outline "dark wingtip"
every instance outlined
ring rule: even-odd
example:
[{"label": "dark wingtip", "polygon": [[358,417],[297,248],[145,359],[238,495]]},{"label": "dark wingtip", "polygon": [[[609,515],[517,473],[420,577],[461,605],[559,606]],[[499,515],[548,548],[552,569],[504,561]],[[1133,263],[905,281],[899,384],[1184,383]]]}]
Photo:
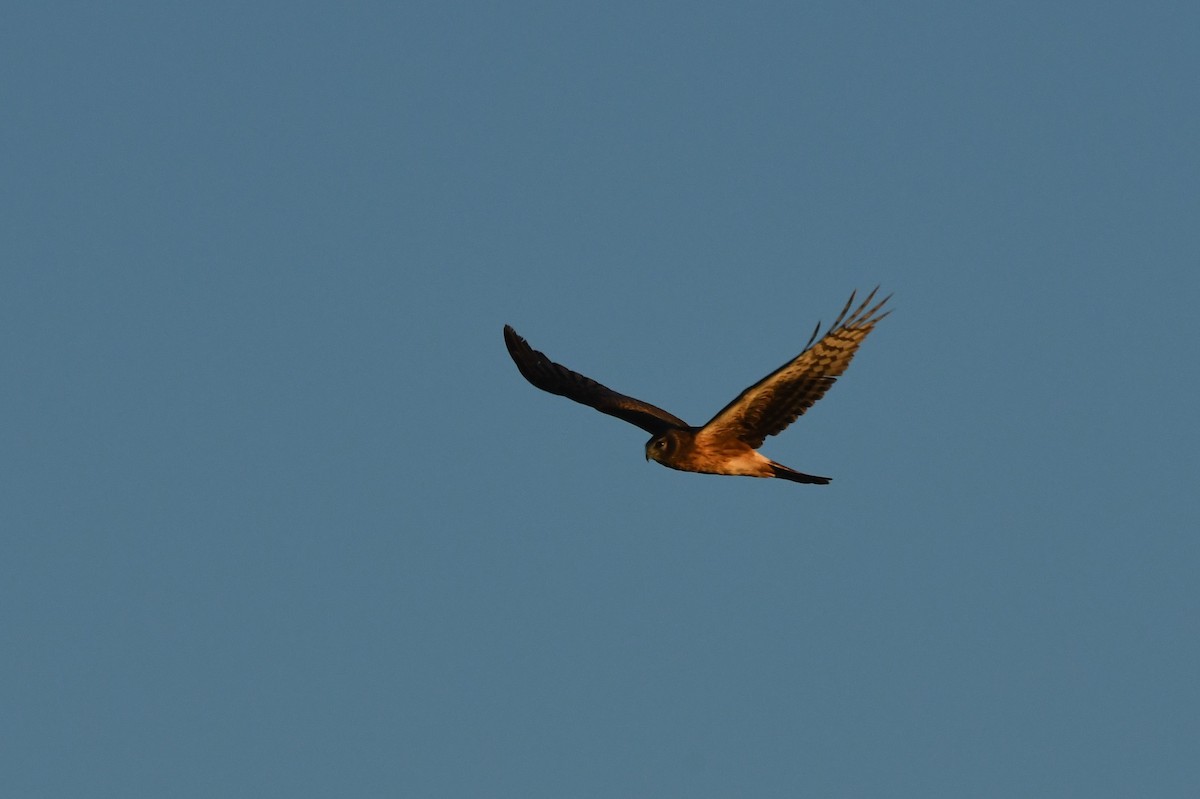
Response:
[{"label": "dark wingtip", "polygon": [[523,350],[528,349],[528,345],[524,338],[519,335],[511,325],[505,324],[503,330],[505,343],[508,350],[515,360]]},{"label": "dark wingtip", "polygon": [[533,363],[537,360],[538,354],[534,352],[525,339],[518,334],[510,325],[505,324],[503,329],[506,348],[511,358],[522,375],[530,382],[537,386],[536,375],[533,370]]}]

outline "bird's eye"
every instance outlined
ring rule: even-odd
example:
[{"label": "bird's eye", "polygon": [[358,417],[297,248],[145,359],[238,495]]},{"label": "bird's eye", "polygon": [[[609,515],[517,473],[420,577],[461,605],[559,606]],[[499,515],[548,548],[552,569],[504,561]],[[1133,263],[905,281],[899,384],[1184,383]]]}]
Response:
[{"label": "bird's eye", "polygon": [[665,448],[667,443],[665,439],[660,439],[660,440],[656,442],[656,446],[661,449]]}]

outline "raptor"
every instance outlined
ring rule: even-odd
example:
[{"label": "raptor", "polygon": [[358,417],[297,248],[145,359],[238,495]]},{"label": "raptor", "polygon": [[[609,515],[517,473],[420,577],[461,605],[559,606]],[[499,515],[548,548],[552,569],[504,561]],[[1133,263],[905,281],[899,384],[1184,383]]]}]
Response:
[{"label": "raptor", "polygon": [[672,469],[711,474],[780,478],[798,483],[828,484],[832,479],[803,473],[773,461],[757,451],[767,437],[780,433],[822,397],[847,368],[864,339],[890,311],[881,311],[891,295],[873,304],[878,287],[857,305],[854,293],[822,337],[819,322],[801,353],[745,390],[701,427],[695,427],[661,408],[617,392],[554,361],[532,347],[510,326],[504,325],[506,347],[521,374],[538,389],[560,395],[640,427],[652,436],[645,446],[646,457]]}]

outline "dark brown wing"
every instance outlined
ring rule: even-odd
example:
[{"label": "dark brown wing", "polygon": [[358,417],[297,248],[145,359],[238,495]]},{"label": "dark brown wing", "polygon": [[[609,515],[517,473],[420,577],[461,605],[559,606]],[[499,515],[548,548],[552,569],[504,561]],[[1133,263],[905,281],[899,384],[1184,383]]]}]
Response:
[{"label": "dark brown wing", "polygon": [[654,435],[673,428],[689,428],[686,422],[655,406],[613,391],[593,380],[552,361],[541,352],[533,349],[511,326],[504,325],[504,337],[508,351],[520,372],[532,385],[547,392],[563,396],[635,425]]},{"label": "dark brown wing", "polygon": [[878,313],[890,296],[869,307],[879,287],[851,312],[855,297],[853,293],[842,311],[823,337],[814,344],[820,329],[819,323],[803,352],[757,383],[746,389],[702,428],[697,435],[698,439],[734,437],[757,449],[766,437],[781,432],[821,398],[848,366],[862,342],[878,322],[891,312]]}]

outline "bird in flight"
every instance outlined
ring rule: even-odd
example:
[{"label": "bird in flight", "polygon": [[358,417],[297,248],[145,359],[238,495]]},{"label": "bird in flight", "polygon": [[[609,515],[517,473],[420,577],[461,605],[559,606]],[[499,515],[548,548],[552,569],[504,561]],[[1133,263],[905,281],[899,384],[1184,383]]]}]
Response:
[{"label": "bird in flight", "polygon": [[767,436],[777,435],[819,400],[849,365],[862,341],[891,310],[879,313],[891,295],[872,305],[878,286],[856,307],[854,292],[838,316],[819,341],[820,322],[801,353],[741,393],[702,427],[694,427],[663,409],[612,390],[553,361],[527,343],[511,326],[504,325],[506,347],[521,374],[536,388],[565,397],[642,428],[652,436],[645,446],[646,458],[677,470],[714,474],[780,478],[798,483],[829,484],[830,478],[801,473],[767,458],[757,451]]}]

